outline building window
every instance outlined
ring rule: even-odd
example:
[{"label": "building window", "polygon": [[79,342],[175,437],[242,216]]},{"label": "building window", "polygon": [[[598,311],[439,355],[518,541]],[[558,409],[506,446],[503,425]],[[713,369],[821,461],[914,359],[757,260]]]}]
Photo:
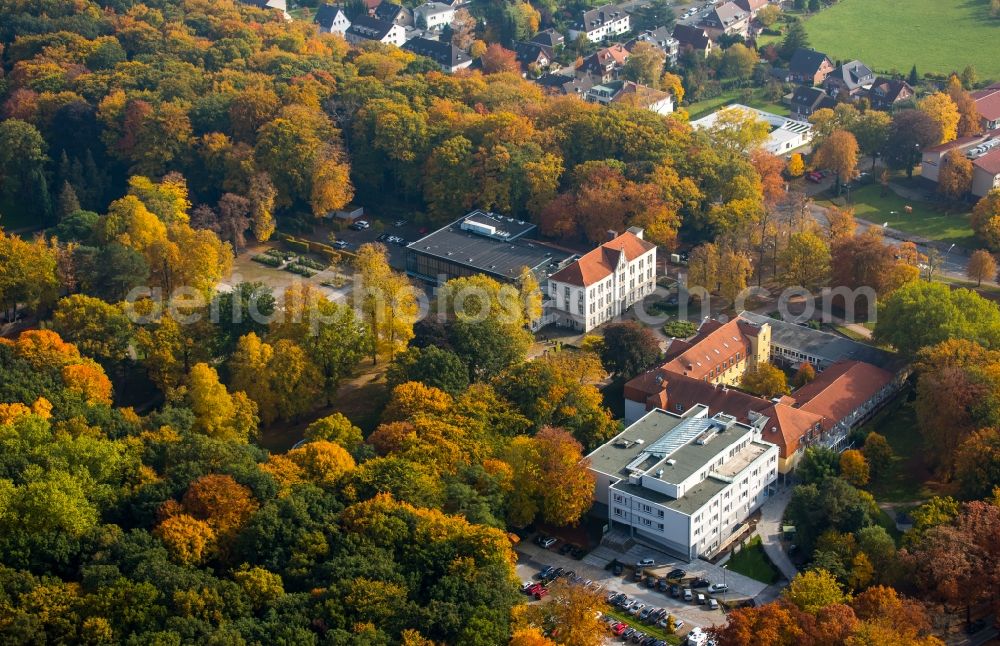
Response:
[{"label": "building window", "polygon": [[615,515],[620,517],[624,517],[625,515],[625,511],[620,508],[615,507],[614,511]]},{"label": "building window", "polygon": [[614,498],[615,502],[619,502],[619,503],[623,502],[623,496],[619,494],[614,494]]}]

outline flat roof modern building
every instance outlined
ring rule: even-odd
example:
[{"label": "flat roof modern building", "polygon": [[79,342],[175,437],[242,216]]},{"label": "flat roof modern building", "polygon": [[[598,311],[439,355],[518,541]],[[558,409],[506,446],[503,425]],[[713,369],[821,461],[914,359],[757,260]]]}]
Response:
[{"label": "flat roof modern building", "polygon": [[490,212],[476,210],[410,244],[407,248],[406,269],[408,274],[435,285],[457,277],[485,274],[501,282],[514,282],[520,278],[525,267],[534,272],[543,292],[548,277],[576,258],[574,253],[531,239],[537,228],[534,224]]},{"label": "flat roof modern building", "polygon": [[699,403],[681,415],[658,409],[652,410],[607,443],[589,454],[590,469],[596,477],[595,501],[607,507],[610,526],[617,529],[625,528],[633,535],[687,560],[716,553],[744,520],[767,499],[778,472],[778,446],[761,440],[761,427],[739,422],[733,417],[721,413],[709,418],[709,408]]}]

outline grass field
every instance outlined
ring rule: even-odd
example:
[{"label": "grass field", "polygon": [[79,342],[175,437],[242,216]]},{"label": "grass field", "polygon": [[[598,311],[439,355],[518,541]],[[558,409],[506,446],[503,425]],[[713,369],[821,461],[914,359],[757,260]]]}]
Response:
[{"label": "grass field", "polygon": [[731,556],[727,563],[727,569],[770,585],[778,579],[779,575],[763,550],[761,536],[755,536],[740,552]]},{"label": "grass field", "polygon": [[[688,111],[691,120],[696,120],[709,114],[728,104],[737,103],[742,103],[744,90],[734,89],[723,93],[717,97],[696,102],[683,107]],[[787,107],[764,98],[760,89],[754,89],[752,99],[746,104],[750,107],[780,115],[787,115],[789,111]]]},{"label": "grass field", "polygon": [[961,70],[967,65],[974,65],[982,78],[1000,78],[1000,19],[989,19],[989,0],[843,0],[805,20],[812,47],[827,54],[833,61],[859,59],[877,70],[886,71],[894,69],[905,75],[915,63],[919,73],[932,72],[944,74]]},{"label": "grass field", "polygon": [[[890,190],[885,197],[881,196],[882,186],[872,184],[850,192],[850,202],[853,206],[857,217],[880,225],[887,222],[889,227],[933,240],[949,243],[954,243],[969,248],[976,248],[974,235],[969,222],[969,213],[950,214],[937,210],[929,203],[903,199]],[[904,206],[912,207],[912,213],[905,213]]]}]

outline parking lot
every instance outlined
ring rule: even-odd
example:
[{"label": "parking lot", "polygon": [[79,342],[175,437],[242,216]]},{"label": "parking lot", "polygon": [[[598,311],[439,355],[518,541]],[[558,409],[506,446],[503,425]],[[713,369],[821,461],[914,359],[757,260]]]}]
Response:
[{"label": "parking lot", "polygon": [[[369,228],[361,230],[356,230],[348,228],[338,231],[332,228],[323,227],[323,231],[333,231],[337,239],[348,243],[347,251],[356,252],[359,246],[366,243],[381,242],[385,245],[389,256],[390,265],[398,271],[404,271],[406,254],[405,248],[406,244],[419,239],[429,230],[427,225],[417,225],[407,221],[396,227],[396,221],[389,221],[367,217],[363,218],[371,224]],[[309,238],[323,241],[324,234],[318,233],[322,230],[318,227],[316,233],[309,235]],[[390,236],[403,241],[396,242],[385,239]]]},{"label": "parking lot", "polygon": [[[544,567],[550,565],[574,571],[577,575],[601,584],[605,593],[612,591],[623,593],[649,606],[666,608],[676,618],[684,621],[684,627],[678,633],[683,635],[694,626],[705,628],[724,622],[724,615],[721,610],[710,610],[708,605],[699,605],[672,598],[667,594],[647,587],[644,581],[632,582],[633,567],[626,567],[622,576],[617,576],[603,567],[616,556],[621,563],[632,564],[643,558],[653,558],[656,565],[647,569],[648,573],[664,576],[671,570],[678,567],[685,569],[688,577],[703,577],[714,583],[722,583],[722,569],[702,561],[687,563],[672,559],[661,553],[640,546],[634,547],[625,555],[617,554],[606,548],[600,547],[578,560],[566,555],[559,554],[560,542],[548,549],[544,549],[528,541],[523,541],[517,548],[518,556],[517,572],[522,581],[528,581]],[[731,587],[725,598],[752,598],[764,588],[763,584],[737,574],[727,573],[725,582]]]}]

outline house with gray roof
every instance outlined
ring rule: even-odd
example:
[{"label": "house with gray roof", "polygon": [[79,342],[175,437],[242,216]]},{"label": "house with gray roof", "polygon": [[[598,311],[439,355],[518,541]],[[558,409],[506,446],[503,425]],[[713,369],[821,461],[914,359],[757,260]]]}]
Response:
[{"label": "house with gray roof", "polygon": [[751,17],[750,13],[742,9],[733,2],[727,2],[715,7],[701,22],[699,26],[703,27],[714,40],[722,35],[738,35],[748,37]]},{"label": "house with gray roof", "polygon": [[823,84],[828,94],[835,97],[844,96],[852,98],[864,92],[873,85],[876,79],[874,72],[861,61],[854,60],[845,63],[834,69],[826,78]]},{"label": "house with gray roof", "polygon": [[468,68],[472,63],[472,58],[468,53],[448,42],[433,40],[422,37],[409,39],[401,48],[420,56],[424,56],[433,60],[446,72],[454,72],[458,70]]},{"label": "house with gray roof", "polygon": [[344,34],[345,39],[350,43],[357,44],[367,40],[395,45],[400,48],[406,41],[406,30],[401,26],[392,22],[383,21],[367,16],[357,16]]},{"label": "house with gray roof", "polygon": [[318,26],[320,33],[336,33],[343,36],[350,27],[351,23],[342,9],[338,6],[327,4],[323,4],[318,7],[313,22]]},{"label": "house with gray roof", "polygon": [[591,42],[600,42],[608,38],[628,32],[631,28],[630,15],[622,6],[608,4],[581,12],[581,19],[569,29],[569,38],[574,41],[582,35]]},{"label": "house with gray roof", "polygon": [[446,26],[451,24],[455,17],[456,10],[453,6],[439,2],[427,2],[413,9],[413,14],[414,24],[419,28],[436,31],[440,31]]},{"label": "house with gray roof", "polygon": [[832,62],[825,54],[811,49],[799,48],[793,54],[789,62],[789,80],[813,86],[821,85],[834,68]]}]

